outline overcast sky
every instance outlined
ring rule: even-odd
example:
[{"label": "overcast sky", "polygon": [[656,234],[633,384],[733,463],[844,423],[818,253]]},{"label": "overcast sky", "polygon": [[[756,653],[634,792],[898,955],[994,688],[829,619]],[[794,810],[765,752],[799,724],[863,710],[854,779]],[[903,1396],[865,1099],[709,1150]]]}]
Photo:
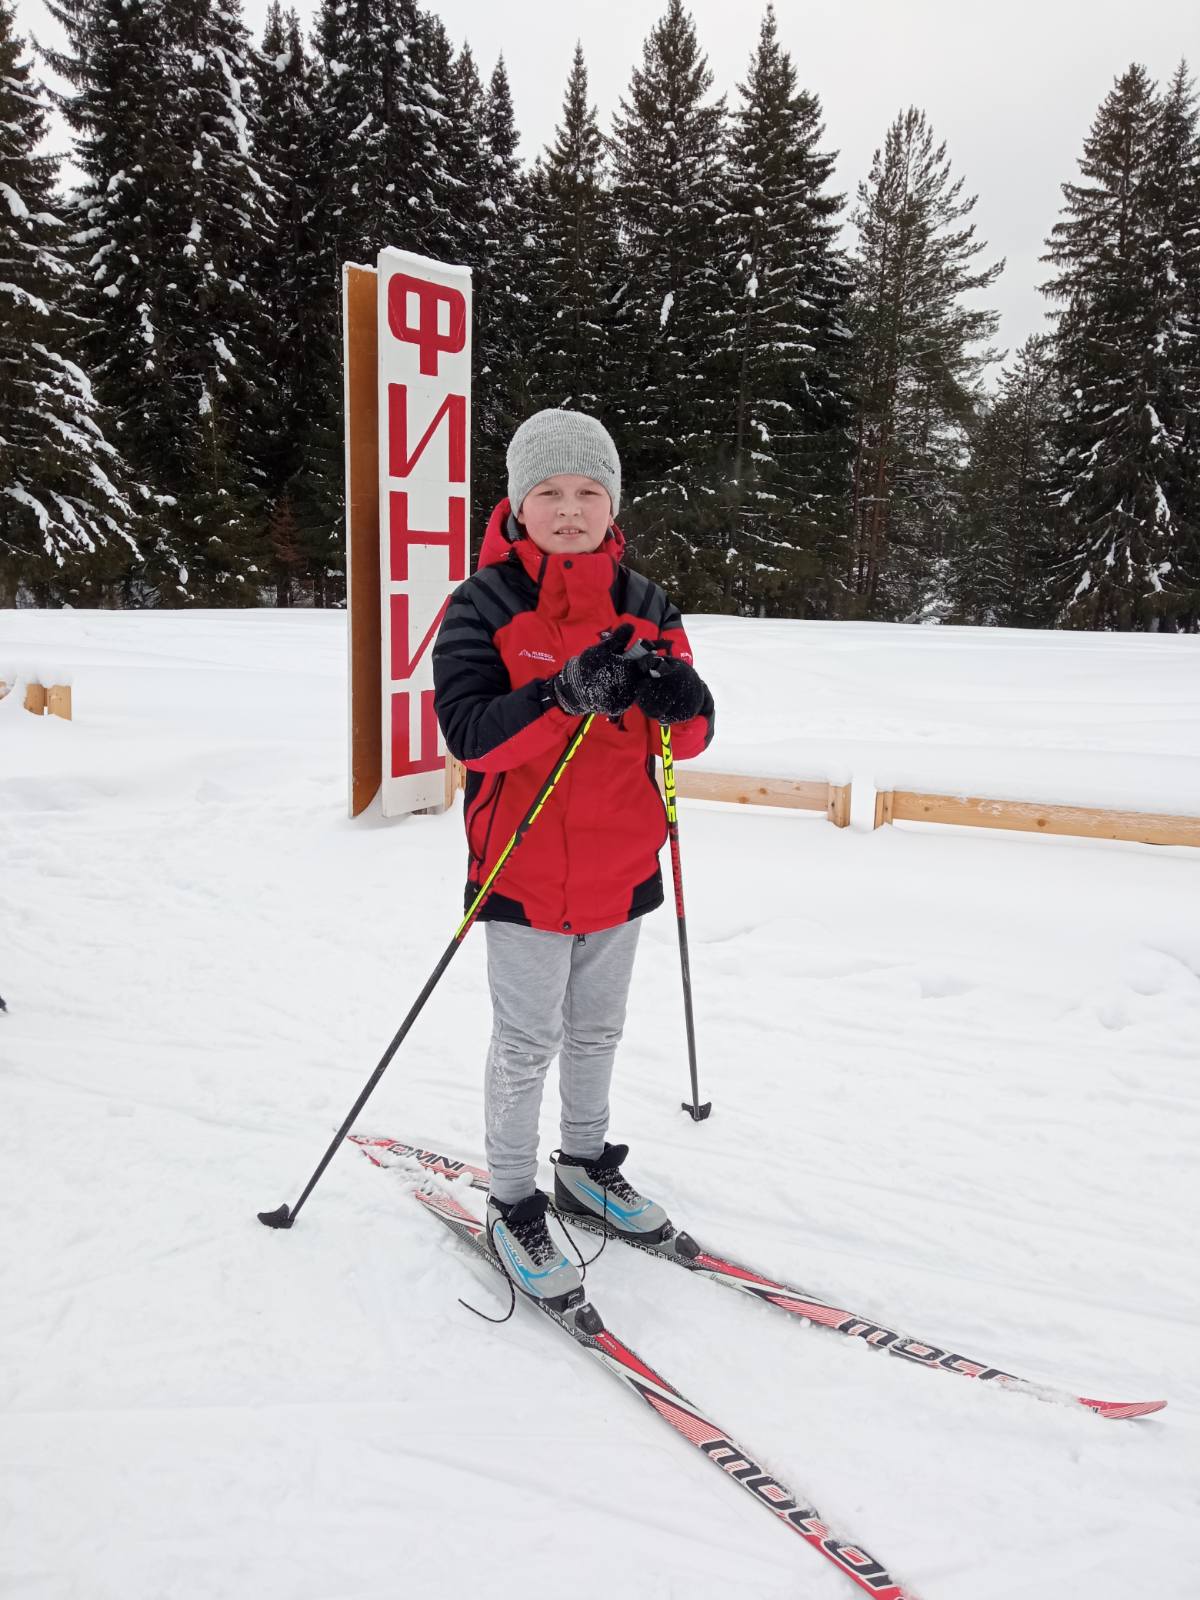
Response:
[{"label": "overcast sky", "polygon": [[[1044,303],[1035,286],[1046,274],[1037,257],[1059,209],[1061,182],[1075,176],[1083,138],[1112,80],[1134,59],[1163,83],[1183,56],[1200,67],[1200,7],[1195,0],[975,0],[865,0],[820,6],[776,0],[780,37],[797,65],[800,83],[821,98],[829,147],[838,150],[837,186],[851,198],[890,122],[909,103],[923,108],[969,193],[977,193],[976,232],[988,242],[987,262],[1005,256],[1008,268],[984,298],[1002,313],[999,344],[1012,349],[1042,325]],[[433,4],[457,44],[469,40],[485,77],[502,51],[510,74],[524,154],[529,158],[552,137],[576,40],[582,41],[603,128],[617,106],[648,30],[666,7],[657,0],[438,0]],[[756,0],[692,0],[691,10],[715,77],[714,94],[734,92],[754,47],[763,8]],[[17,0],[18,30],[55,43],[59,30],[41,0]],[[269,0],[243,0],[246,23],[259,42]],[[306,28],[316,13],[317,0],[295,0]]]}]

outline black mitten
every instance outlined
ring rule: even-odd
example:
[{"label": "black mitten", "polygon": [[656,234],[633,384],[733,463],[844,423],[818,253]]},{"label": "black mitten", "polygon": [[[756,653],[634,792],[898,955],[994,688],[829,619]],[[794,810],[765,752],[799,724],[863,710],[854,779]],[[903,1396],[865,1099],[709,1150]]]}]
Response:
[{"label": "black mitten", "polygon": [[652,721],[669,724],[685,721],[697,715],[703,705],[706,691],[703,681],[691,665],[672,657],[657,657],[645,671],[638,684],[635,698],[639,709]]},{"label": "black mitten", "polygon": [[591,713],[607,716],[619,716],[633,704],[644,659],[644,653],[635,658],[624,654],[635,630],[632,623],[624,623],[607,638],[570,659],[551,683],[558,705],[570,715],[579,716]]}]

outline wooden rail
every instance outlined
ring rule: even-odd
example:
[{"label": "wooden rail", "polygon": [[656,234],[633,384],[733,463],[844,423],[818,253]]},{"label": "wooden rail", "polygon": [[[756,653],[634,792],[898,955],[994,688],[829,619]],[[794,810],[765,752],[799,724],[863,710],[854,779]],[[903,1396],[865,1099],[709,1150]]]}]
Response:
[{"label": "wooden rail", "polygon": [[693,769],[682,765],[676,767],[676,786],[679,796],[742,805],[758,805],[820,811],[838,827],[848,827],[850,818],[851,786],[818,781],[718,773]]},{"label": "wooden rail", "polygon": [[[759,805],[824,812],[829,820],[839,827],[848,827],[850,819],[851,785],[832,785],[823,781],[757,777],[695,770],[681,764],[676,766],[676,792],[682,797],[745,805]],[[461,787],[464,780],[464,769],[452,758],[448,758],[448,767],[454,775],[448,780],[448,794]]]},{"label": "wooden rail", "polygon": [[1200,846],[1200,817],[1196,817],[974,797],[954,796],[898,790],[876,793],[875,828],[898,821],[916,821],[1068,836],[1097,838],[1162,845]]}]

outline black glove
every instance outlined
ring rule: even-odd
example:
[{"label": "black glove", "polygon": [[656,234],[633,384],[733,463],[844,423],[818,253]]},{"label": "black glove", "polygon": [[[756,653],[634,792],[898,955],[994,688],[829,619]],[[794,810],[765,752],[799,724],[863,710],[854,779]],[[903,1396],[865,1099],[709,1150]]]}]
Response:
[{"label": "black glove", "polygon": [[575,717],[592,713],[607,716],[619,716],[633,704],[641,673],[644,669],[645,651],[639,651],[637,657],[624,654],[634,632],[633,623],[624,623],[598,644],[591,646],[569,660],[551,684],[556,699],[562,710]]},{"label": "black glove", "polygon": [[635,698],[640,710],[651,720],[660,723],[671,724],[688,720],[698,714],[704,702],[706,691],[703,681],[691,665],[675,658],[658,656],[645,668],[637,686]]}]

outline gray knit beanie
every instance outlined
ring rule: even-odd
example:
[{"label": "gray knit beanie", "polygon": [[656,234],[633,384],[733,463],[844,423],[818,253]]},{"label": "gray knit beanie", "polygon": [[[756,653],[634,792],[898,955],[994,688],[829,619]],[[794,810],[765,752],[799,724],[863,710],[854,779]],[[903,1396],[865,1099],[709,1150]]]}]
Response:
[{"label": "gray knit beanie", "polygon": [[508,496],[513,512],[517,515],[527,494],[541,481],[560,474],[576,474],[594,479],[606,489],[612,502],[612,513],[615,517],[620,505],[621,469],[616,445],[602,423],[590,415],[558,409],[546,409],[528,418],[515,432],[507,450]]}]

